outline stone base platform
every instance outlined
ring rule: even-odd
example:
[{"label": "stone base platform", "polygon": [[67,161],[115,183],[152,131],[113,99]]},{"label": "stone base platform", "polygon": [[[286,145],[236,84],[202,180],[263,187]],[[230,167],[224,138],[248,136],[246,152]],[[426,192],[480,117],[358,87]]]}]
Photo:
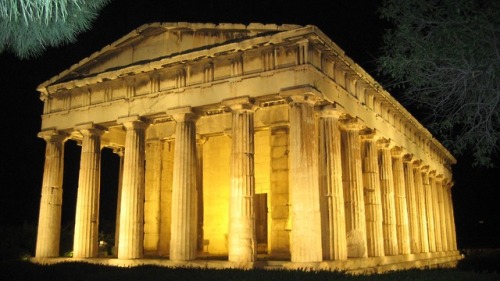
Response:
[{"label": "stone base platform", "polygon": [[343,271],[354,274],[366,274],[381,273],[389,271],[401,270],[415,268],[438,268],[436,267],[450,268],[455,267],[457,262],[464,257],[457,251],[452,251],[448,252],[416,254],[380,257],[358,258],[341,261],[327,261],[315,263],[293,263],[289,261],[274,260],[270,260],[265,257],[251,264],[237,264],[214,257],[214,259],[199,259],[191,261],[181,262],[177,262],[166,259],[133,259],[127,260],[112,258],[90,258],[86,259],[68,258],[32,258],[31,261],[35,263],[47,265],[68,262],[81,262],[111,266],[128,267],[146,265],[152,265],[168,267],[182,267],[203,268],[226,269],[237,268],[250,269],[254,268],[271,269],[308,270]]}]

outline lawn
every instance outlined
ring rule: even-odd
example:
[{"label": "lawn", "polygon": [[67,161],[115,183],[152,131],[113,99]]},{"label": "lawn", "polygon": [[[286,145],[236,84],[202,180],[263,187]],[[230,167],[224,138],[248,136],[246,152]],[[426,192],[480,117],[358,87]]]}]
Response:
[{"label": "lawn", "polygon": [[125,281],[131,280],[144,281],[152,281],[209,280],[220,281],[224,280],[253,281],[275,280],[304,281],[336,280],[357,281],[368,280],[372,281],[383,280],[405,281],[420,280],[451,280],[458,281],[462,280],[495,281],[500,280],[500,273],[492,272],[479,272],[472,270],[454,269],[408,270],[375,275],[367,275],[353,276],[345,273],[320,271],[312,272],[281,270],[267,270],[207,269],[169,268],[154,266],[142,266],[127,268],[112,267],[82,263],[65,263],[47,266],[34,264],[29,262],[15,261],[0,262],[0,281],[33,281],[37,280],[66,281],[110,281],[114,280]]}]

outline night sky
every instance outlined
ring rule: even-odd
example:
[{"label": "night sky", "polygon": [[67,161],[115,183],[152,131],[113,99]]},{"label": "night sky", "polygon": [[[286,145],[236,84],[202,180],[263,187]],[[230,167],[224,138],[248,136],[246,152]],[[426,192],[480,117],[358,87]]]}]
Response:
[{"label": "night sky", "polygon": [[[80,35],[76,43],[48,50],[38,58],[27,60],[20,60],[8,53],[0,53],[0,87],[3,100],[0,113],[2,124],[0,175],[2,193],[0,197],[0,227],[6,225],[37,224],[45,148],[45,141],[36,137],[39,131],[42,105],[35,87],[143,24],[155,22],[249,23],[256,22],[262,23],[316,25],[352,58],[377,80],[383,84],[384,78],[377,76],[375,61],[382,43],[382,34],[387,25],[376,13],[380,0],[321,1],[311,0],[298,4],[282,0],[235,0],[231,1],[219,0],[194,1],[188,0],[115,0],[104,8],[90,30]],[[454,169],[454,182],[453,193],[459,248],[500,246],[500,159],[496,159],[496,169],[471,168],[469,156],[462,156]],[[102,159],[101,206],[101,223],[113,222],[116,200],[118,157],[105,148]],[[63,223],[71,222],[74,218],[80,148],[72,141],[68,141],[65,148],[65,160],[63,215]],[[418,117],[418,113],[408,108],[413,113]]]}]

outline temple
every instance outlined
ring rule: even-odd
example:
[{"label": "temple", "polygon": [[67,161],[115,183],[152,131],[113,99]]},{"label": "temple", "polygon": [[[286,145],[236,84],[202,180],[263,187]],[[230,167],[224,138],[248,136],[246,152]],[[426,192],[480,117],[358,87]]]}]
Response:
[{"label": "temple", "polygon": [[[163,265],[207,265],[213,259],[226,266],[249,268],[274,263],[286,268],[310,268],[378,271],[427,266],[452,265],[461,258],[457,248],[451,190],[453,184],[451,167],[457,161],[411,114],[316,26],[260,24],[151,23],[140,27],[37,87],[44,105],[40,137],[46,141],[46,146],[35,261],[44,262],[61,259],[59,251],[65,141],[74,141],[81,145],[74,239],[72,259],[118,264],[147,263],[152,260]],[[101,149],[112,149],[120,160],[116,230],[115,257],[100,257],[98,249]]]}]

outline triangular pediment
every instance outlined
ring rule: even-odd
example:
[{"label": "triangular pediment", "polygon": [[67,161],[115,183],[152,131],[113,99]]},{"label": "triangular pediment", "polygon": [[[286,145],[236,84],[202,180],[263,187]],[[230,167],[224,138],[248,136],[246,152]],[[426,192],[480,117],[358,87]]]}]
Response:
[{"label": "triangular pediment", "polygon": [[96,75],[101,73],[126,67],[137,64],[141,64],[184,53],[220,45],[263,35],[267,35],[299,27],[295,25],[258,24],[254,23],[249,25],[233,24],[181,23],[154,23],[144,25],[138,28],[97,52],[82,60],[63,72],[40,85],[41,88],[50,85]]}]

